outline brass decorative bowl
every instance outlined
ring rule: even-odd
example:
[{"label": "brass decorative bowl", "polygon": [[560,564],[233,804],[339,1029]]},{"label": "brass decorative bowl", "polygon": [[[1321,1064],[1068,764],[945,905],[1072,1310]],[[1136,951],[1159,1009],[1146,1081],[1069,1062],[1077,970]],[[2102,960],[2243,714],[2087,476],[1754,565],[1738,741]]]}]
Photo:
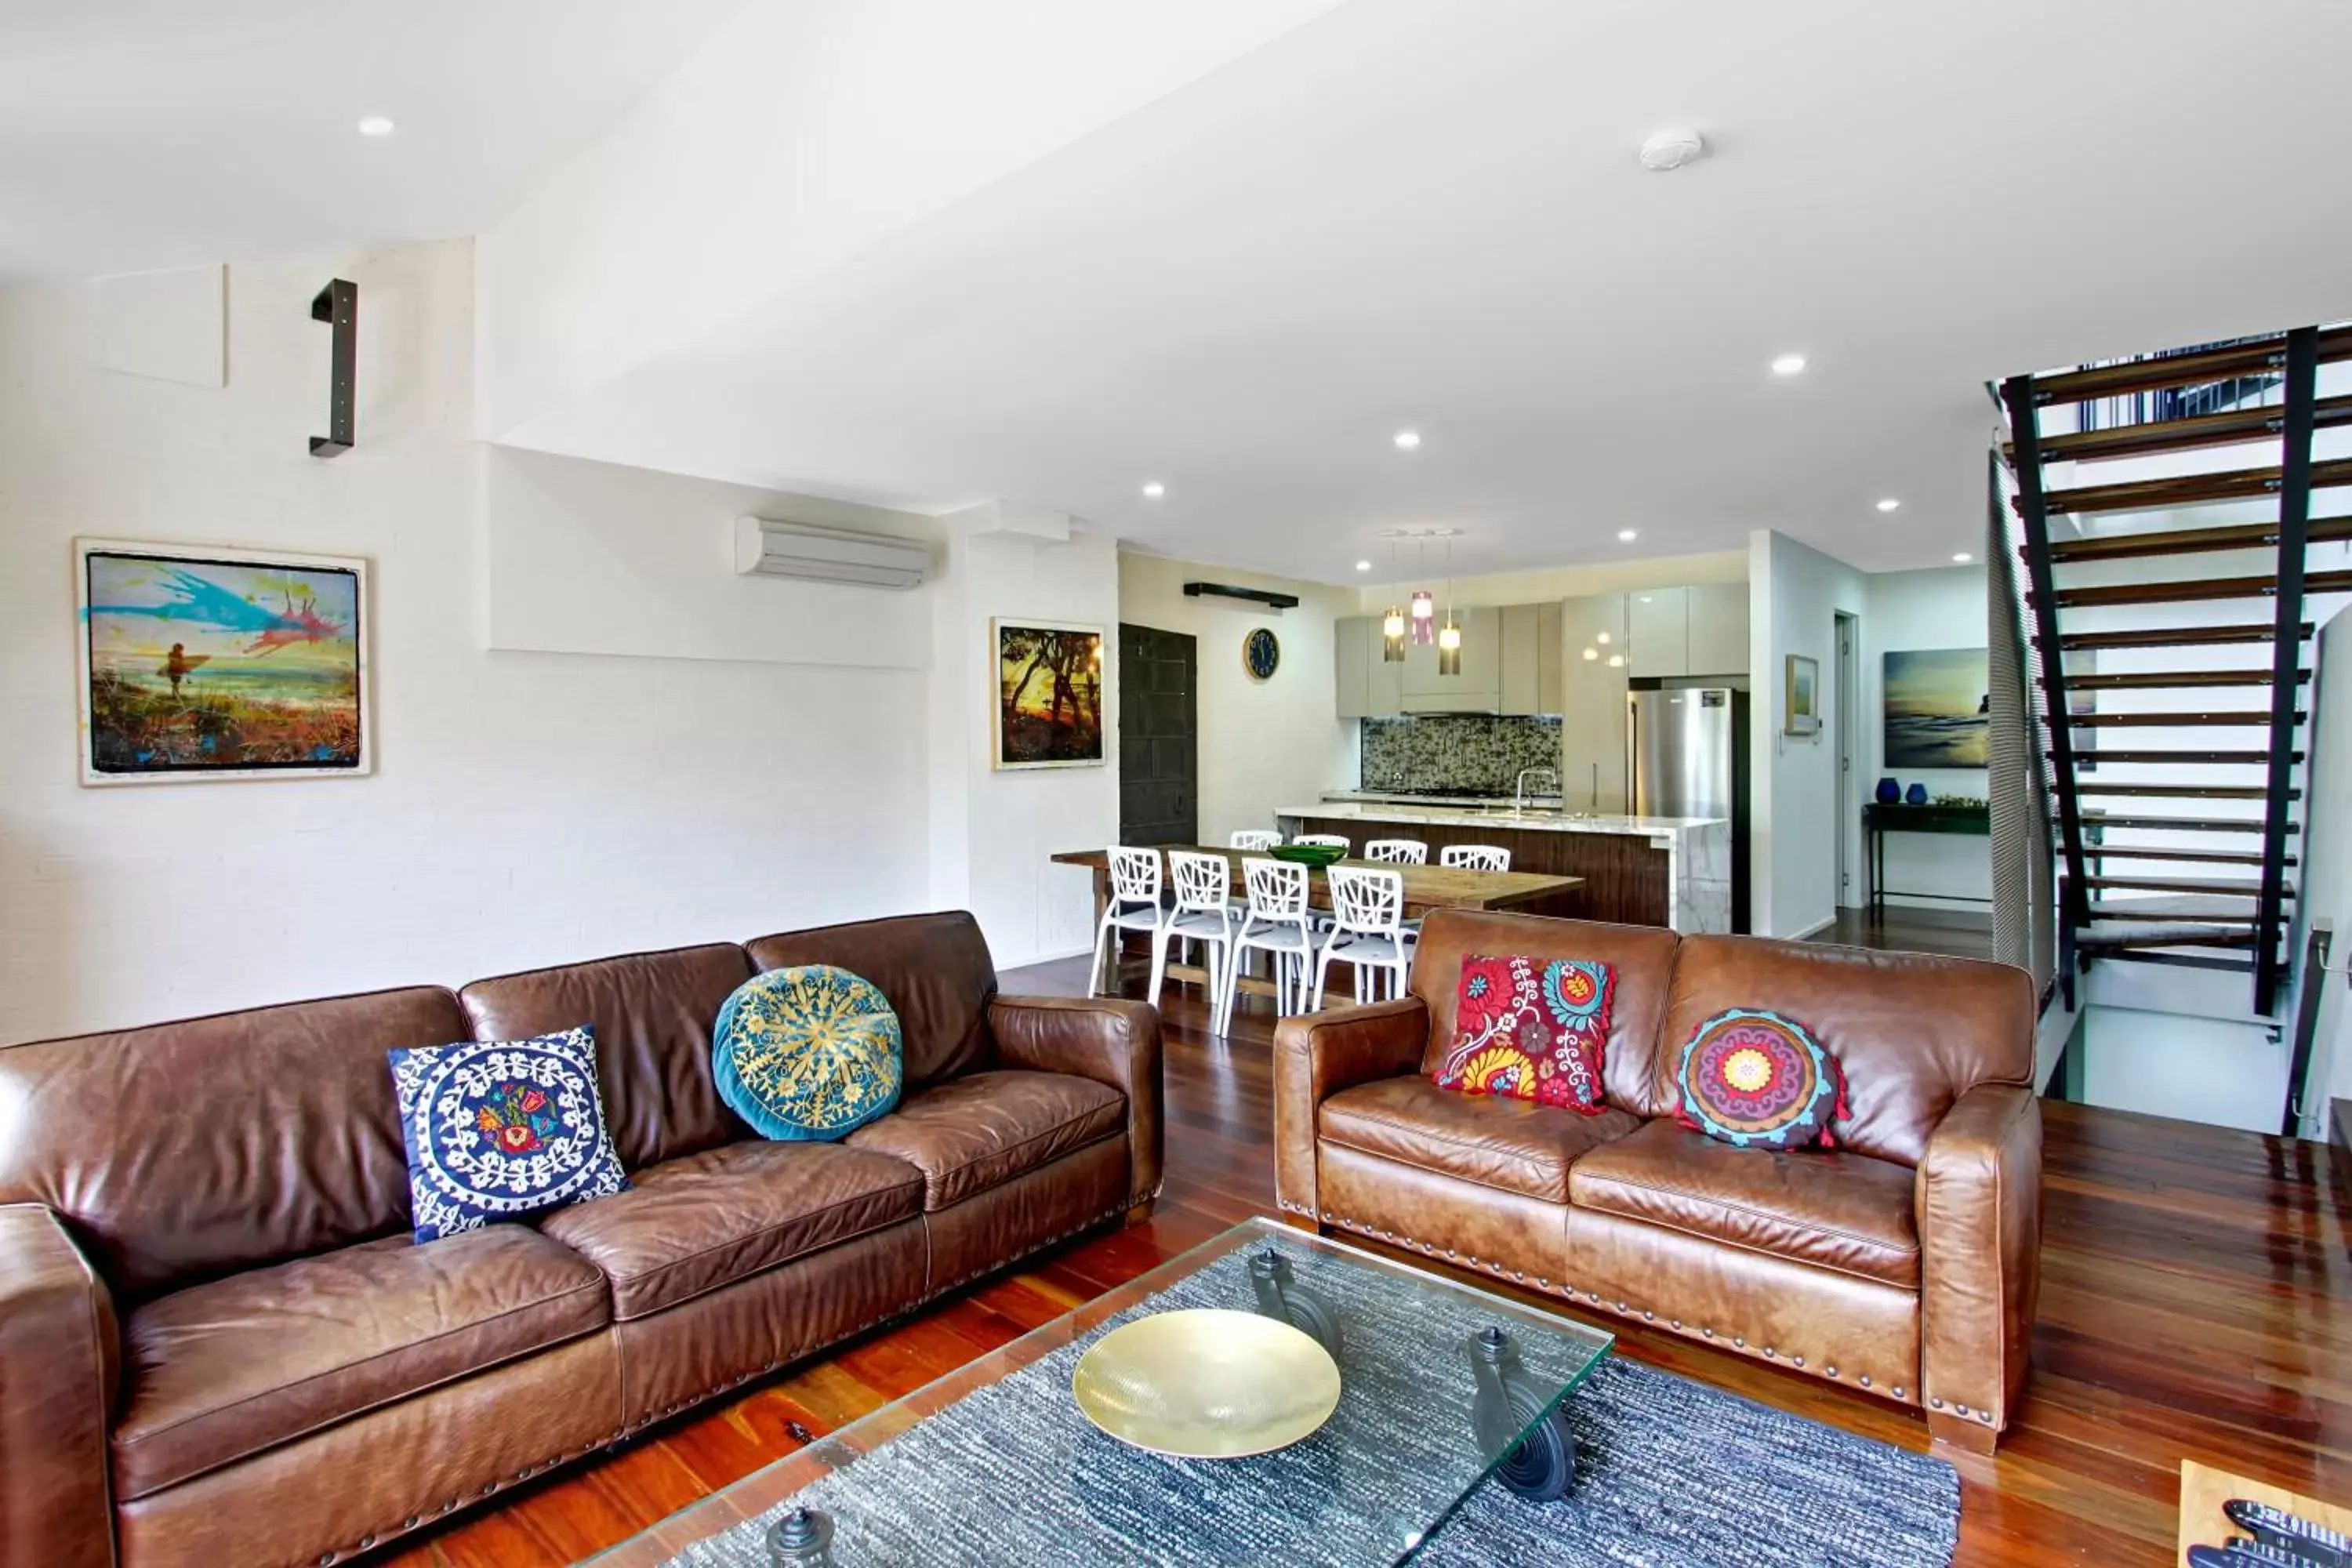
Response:
[{"label": "brass decorative bowl", "polygon": [[1341,846],[1289,844],[1271,847],[1265,852],[1276,859],[1307,865],[1312,868],[1327,867],[1347,856],[1349,850]]},{"label": "brass decorative bowl", "polygon": [[1336,1408],[1341,1394],[1339,1369],[1330,1353],[1311,1336],[1285,1322],[1248,1311],[1198,1308],[1160,1313],[1121,1326],[1092,1345],[1078,1363],[1072,1384],[1076,1405],[1088,1420],[1110,1436],[1148,1451],[1186,1458],[1230,1458],[1270,1452],[1298,1442],[1323,1426]]}]

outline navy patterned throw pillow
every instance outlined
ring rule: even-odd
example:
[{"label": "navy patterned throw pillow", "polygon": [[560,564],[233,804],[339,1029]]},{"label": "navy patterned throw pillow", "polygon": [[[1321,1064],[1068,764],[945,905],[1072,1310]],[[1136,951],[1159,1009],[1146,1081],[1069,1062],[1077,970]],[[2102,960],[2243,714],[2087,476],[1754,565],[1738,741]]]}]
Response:
[{"label": "navy patterned throw pillow", "polygon": [[613,1145],[601,1105],[593,1029],[584,1025],[563,1032],[511,1042],[471,1042],[389,1051],[410,1173],[414,1238],[419,1243],[625,1190],[629,1185]]}]

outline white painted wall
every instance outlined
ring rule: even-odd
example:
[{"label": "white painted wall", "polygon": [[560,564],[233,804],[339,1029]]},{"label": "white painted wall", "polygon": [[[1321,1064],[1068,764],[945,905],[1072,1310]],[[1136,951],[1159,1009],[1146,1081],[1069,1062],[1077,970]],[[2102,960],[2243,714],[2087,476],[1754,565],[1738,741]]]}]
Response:
[{"label": "white painted wall", "polygon": [[[1864,770],[1857,798],[1869,800],[1879,778],[1893,775],[1906,788],[1915,782],[1926,784],[1931,796],[1947,794],[1989,798],[1989,769],[1895,769],[1885,757],[1884,658],[1888,651],[1988,647],[1987,581],[1983,566],[1968,565],[1868,574],[1868,605],[1861,622],[1864,655],[1860,667],[1864,731],[1856,765]],[[1892,835],[1885,840],[1888,887],[1987,900],[1991,896],[1989,837],[1935,835]],[[1990,905],[1891,897],[1890,903],[1985,913]],[[1867,896],[1866,876],[1859,874],[1848,900],[1859,905]]]},{"label": "white painted wall", "polygon": [[[1795,938],[1821,929],[1836,918],[1837,837],[1843,832],[1860,885],[1860,827],[1839,808],[1836,785],[1835,618],[1840,612],[1858,616],[1865,650],[1870,634],[1867,580],[1863,572],[1774,531],[1759,530],[1750,534],[1751,816],[1751,923],[1757,934]],[[1784,736],[1786,655],[1808,656],[1819,663],[1821,731],[1811,736]]]},{"label": "white painted wall", "polygon": [[[928,809],[901,828],[911,840],[914,820],[929,821],[929,904],[973,910],[1001,969],[1088,950],[1094,937],[1091,880],[1086,870],[1050,863],[1055,851],[1108,847],[1117,839],[1118,811],[1117,723],[1118,567],[1115,541],[1083,529],[1058,543],[973,531],[971,519],[950,516],[946,522],[942,574],[929,591],[937,595],[929,692]],[[1000,771],[993,768],[992,723],[996,703],[991,620],[1002,616],[1098,626],[1104,631],[1106,763],[1099,767]]]},{"label": "white painted wall", "polygon": [[[2328,1137],[2325,1117],[2328,1099],[2352,1098],[2352,986],[2345,973],[2352,970],[2352,617],[2339,616],[2320,632],[2308,743],[2307,811],[2297,924],[2294,935],[2297,987],[2322,986],[2314,1058],[2307,1081],[2324,1091],[2306,1098],[2305,1135]],[[2302,963],[2309,923],[2320,919],[2333,922],[2331,973],[2314,973]],[[2300,989],[2281,1016],[2294,1019]]]},{"label": "white painted wall", "polygon": [[[469,245],[451,243],[232,268],[225,390],[103,372],[95,284],[0,291],[0,702],[12,741],[0,751],[0,1041],[371,986],[466,979],[501,969],[924,907],[932,894],[924,837],[926,675],[908,668],[817,668],[732,658],[765,634],[730,597],[745,586],[716,568],[664,580],[653,610],[670,632],[713,616],[733,629],[685,659],[487,650],[485,504],[520,473],[470,441],[473,279]],[[76,784],[71,540],[77,533],[361,554],[375,563],[376,773],[367,778],[84,788]],[[703,557],[692,517],[713,500],[705,485],[577,470],[539,487],[535,527],[611,542],[619,520],[683,520],[682,556]],[[324,462],[305,450],[325,415],[328,332],[308,316],[310,296],[331,276],[354,279],[362,292],[357,450]],[[509,561],[511,594],[542,601],[529,620],[547,635],[596,551]],[[1097,618],[1116,609],[1106,546]],[[921,663],[919,647],[885,647],[876,662]],[[601,591],[579,601],[604,615],[616,607]]]},{"label": "white painted wall", "polygon": [[[1198,816],[1202,842],[1223,843],[1235,829],[1270,827],[1278,806],[1316,803],[1324,790],[1354,787],[1359,765],[1357,722],[1336,718],[1335,623],[1358,612],[1356,591],[1125,552],[1119,557],[1119,620],[1197,638]],[[1279,612],[1236,600],[1184,596],[1182,583],[1200,579],[1297,595],[1301,604]],[[1276,633],[1282,651],[1277,672],[1265,683],[1250,679],[1240,650],[1245,633],[1262,626]]]}]

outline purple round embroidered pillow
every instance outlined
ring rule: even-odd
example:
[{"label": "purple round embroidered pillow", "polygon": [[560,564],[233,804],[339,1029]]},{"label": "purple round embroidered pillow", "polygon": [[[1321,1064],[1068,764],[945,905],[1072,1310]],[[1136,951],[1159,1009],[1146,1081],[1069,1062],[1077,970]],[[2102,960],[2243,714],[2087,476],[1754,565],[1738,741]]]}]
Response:
[{"label": "purple round embroidered pillow", "polygon": [[1801,1025],[1767,1011],[1731,1008],[1701,1023],[1684,1049],[1679,1074],[1683,1123],[1713,1138],[1742,1147],[1792,1149],[1813,1144],[1836,1147],[1831,1123],[1845,1112],[1843,1077],[1837,1062]]}]

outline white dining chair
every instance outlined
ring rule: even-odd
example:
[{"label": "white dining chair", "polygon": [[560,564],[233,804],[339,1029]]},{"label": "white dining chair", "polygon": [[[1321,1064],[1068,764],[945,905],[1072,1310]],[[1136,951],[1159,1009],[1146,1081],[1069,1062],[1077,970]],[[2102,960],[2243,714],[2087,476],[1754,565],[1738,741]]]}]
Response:
[{"label": "white dining chair", "polygon": [[1246,901],[1235,941],[1234,963],[1228,968],[1216,1029],[1223,1034],[1229,1026],[1237,992],[1238,973],[1247,952],[1261,951],[1272,955],[1277,1016],[1305,1011],[1308,963],[1317,948],[1310,926],[1310,878],[1307,866],[1253,858],[1242,861]]},{"label": "white dining chair", "polygon": [[1440,852],[1441,867],[1500,872],[1508,872],[1511,862],[1511,850],[1504,847],[1465,844],[1444,847]]},{"label": "white dining chair", "polygon": [[1321,1010],[1329,965],[1335,959],[1354,965],[1357,1001],[1381,999],[1367,994],[1387,981],[1390,997],[1402,996],[1408,983],[1411,950],[1402,928],[1403,878],[1393,870],[1332,866],[1326,873],[1331,899],[1331,933],[1318,952],[1310,1010]]},{"label": "white dining chair", "polygon": [[1366,845],[1364,858],[1373,861],[1392,864],[1425,865],[1427,860],[1427,846],[1424,841],[1391,838],[1370,840]]},{"label": "white dining chair", "polygon": [[1292,843],[1296,845],[1335,847],[1345,850],[1352,848],[1351,841],[1345,836],[1328,834],[1305,833],[1293,836]]},{"label": "white dining chair", "polygon": [[1229,842],[1232,848],[1245,851],[1262,851],[1280,845],[1283,841],[1282,833],[1273,830],[1236,830],[1231,836]]},{"label": "white dining chair", "polygon": [[[1235,913],[1231,901],[1231,865],[1223,855],[1171,849],[1167,854],[1176,898],[1161,942],[1175,940],[1199,943],[1206,951],[1206,994],[1210,1001],[1213,1028],[1216,1027],[1219,997],[1223,994],[1223,977],[1234,954],[1234,925]],[[1156,957],[1151,998],[1156,1005],[1165,965]]]},{"label": "white dining chair", "polygon": [[1121,932],[1145,932],[1151,938],[1152,965],[1150,996],[1156,1002],[1164,969],[1167,923],[1171,912],[1161,904],[1162,869],[1159,851],[1112,845],[1108,851],[1110,895],[1099,925],[1089,995],[1118,990],[1118,960]]}]

